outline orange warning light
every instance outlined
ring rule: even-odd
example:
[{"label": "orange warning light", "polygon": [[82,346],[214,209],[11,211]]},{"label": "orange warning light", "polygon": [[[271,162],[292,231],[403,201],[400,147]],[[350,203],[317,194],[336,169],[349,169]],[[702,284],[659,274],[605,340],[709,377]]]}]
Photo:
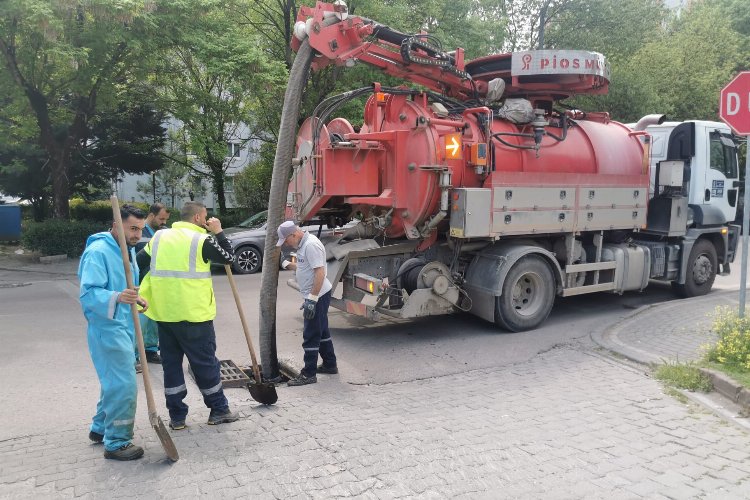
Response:
[{"label": "orange warning light", "polygon": [[446,159],[462,159],[462,150],[461,133],[453,133],[445,135],[445,141]]}]

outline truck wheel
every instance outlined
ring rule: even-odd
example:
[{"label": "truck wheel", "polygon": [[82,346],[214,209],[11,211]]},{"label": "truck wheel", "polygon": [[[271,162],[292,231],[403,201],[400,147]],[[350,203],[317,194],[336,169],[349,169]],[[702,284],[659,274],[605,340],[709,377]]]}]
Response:
[{"label": "truck wheel", "polygon": [[260,251],[251,246],[245,246],[236,250],[234,259],[232,263],[232,270],[238,274],[252,274],[258,272],[262,263],[262,257]]},{"label": "truck wheel", "polygon": [[519,260],[511,269],[505,279],[502,289],[502,295],[495,298],[495,323],[499,326],[513,332],[535,329],[545,321],[553,306],[555,295],[555,279],[552,272],[546,262],[538,256],[530,255]]},{"label": "truck wheel", "polygon": [[714,283],[717,272],[717,254],[714,245],[709,241],[705,239],[700,239],[695,242],[692,248],[687,264],[685,282],[684,284],[674,284],[674,288],[678,295],[686,298],[704,295],[710,291]]}]

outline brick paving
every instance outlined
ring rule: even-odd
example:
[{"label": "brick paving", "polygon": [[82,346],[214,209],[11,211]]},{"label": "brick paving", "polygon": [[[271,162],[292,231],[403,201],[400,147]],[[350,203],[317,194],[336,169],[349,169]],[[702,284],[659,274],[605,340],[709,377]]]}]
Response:
[{"label": "brick paving", "polygon": [[182,459],[173,465],[166,462],[155,436],[140,409],[135,441],[146,446],[146,458],[131,464],[104,460],[101,446],[88,444],[85,425],[59,430],[49,429],[0,441],[0,498],[157,498],[299,498],[553,498],[750,498],[750,435],[691,403],[684,404],[665,394],[658,383],[633,368],[597,354],[586,345],[562,345],[521,364],[408,382],[380,385],[347,385],[334,376],[321,376],[319,384],[298,388],[279,387],[279,405],[260,407],[236,389],[229,396],[243,417],[239,422],[215,427],[206,426],[207,409],[193,403],[187,430],[172,433]]},{"label": "brick paving", "polygon": [[602,345],[629,358],[642,363],[682,362],[693,361],[701,358],[705,351],[705,346],[716,341],[717,336],[710,330],[717,308],[726,306],[736,309],[739,303],[737,291],[729,292],[714,292],[707,296],[673,301],[652,306],[645,306],[626,319],[606,330],[594,335],[594,339]]}]

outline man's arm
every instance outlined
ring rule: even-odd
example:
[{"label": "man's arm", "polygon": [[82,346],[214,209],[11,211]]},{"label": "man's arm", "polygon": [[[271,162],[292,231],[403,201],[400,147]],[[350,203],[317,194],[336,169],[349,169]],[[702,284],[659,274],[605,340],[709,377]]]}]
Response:
[{"label": "man's arm", "polygon": [[136,256],[136,262],[139,269],[139,283],[142,283],[145,276],[149,271],[150,267],[151,255],[145,251],[145,248],[139,251]]},{"label": "man's arm", "polygon": [[324,281],[326,277],[326,267],[318,267],[314,269],[314,276],[313,285],[311,291],[311,295],[318,297],[319,293],[322,288]]},{"label": "man's arm", "polygon": [[234,258],[234,255],[231,242],[222,231],[217,234],[208,237],[204,242],[202,249],[202,256],[205,262],[211,261],[212,262],[222,264],[228,264],[232,262]]}]

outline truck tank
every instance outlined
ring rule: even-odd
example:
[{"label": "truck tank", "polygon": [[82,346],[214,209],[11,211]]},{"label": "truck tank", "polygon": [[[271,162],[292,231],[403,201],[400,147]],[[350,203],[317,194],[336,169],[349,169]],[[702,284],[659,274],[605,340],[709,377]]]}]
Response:
[{"label": "truck tank", "polygon": [[[552,105],[546,96],[520,100],[526,111],[526,124],[498,116],[503,109],[484,106],[474,107],[438,99],[433,94],[405,89],[375,89],[367,100],[361,125],[358,130],[344,118],[336,118],[324,124],[316,117],[308,118],[298,131],[295,175],[289,189],[290,214],[304,220],[319,216],[332,215],[346,219],[354,214],[377,219],[386,238],[424,239],[427,229],[441,224],[448,188],[490,188],[494,208],[505,207],[506,188],[521,192],[525,187],[549,195],[544,189],[573,188],[556,208],[574,207],[579,187],[624,187],[642,189],[644,207],[648,188],[648,168],[646,152],[636,133],[623,125],[609,120],[607,114],[559,113],[531,107]],[[510,209],[535,208],[532,199],[526,206],[512,205]],[[630,229],[634,226],[629,219],[623,226]]]}]

